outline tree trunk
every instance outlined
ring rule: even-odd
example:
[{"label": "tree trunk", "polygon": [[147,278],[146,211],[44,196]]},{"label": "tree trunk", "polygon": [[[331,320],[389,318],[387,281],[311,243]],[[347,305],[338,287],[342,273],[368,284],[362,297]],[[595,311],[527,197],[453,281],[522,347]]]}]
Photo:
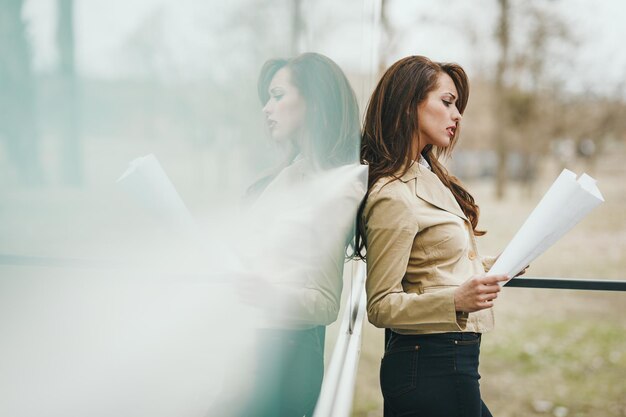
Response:
[{"label": "tree trunk", "polygon": [[302,6],[302,0],[292,0],[292,28],[291,51],[291,55],[295,56],[301,52],[301,45],[304,28],[303,29]]},{"label": "tree trunk", "polygon": [[62,158],[62,177],[65,184],[77,186],[83,183],[81,146],[80,141],[78,91],[75,63],[75,40],[73,26],[73,0],[57,0],[58,17],[57,28],[57,43],[59,54],[59,76],[63,101],[60,107],[60,125],[62,141]]},{"label": "tree trunk", "polygon": [[43,182],[43,172],[39,157],[39,139],[37,125],[37,118],[35,88],[35,82],[31,65],[31,52],[26,36],[25,25],[21,18],[22,0],[0,0],[0,138],[5,141],[8,155],[21,184],[30,186],[39,185]]},{"label": "tree trunk", "polygon": [[496,111],[502,112],[496,116],[496,150],[497,160],[496,183],[495,195],[497,199],[504,199],[507,181],[507,161],[509,152],[508,141],[506,134],[506,119],[508,115],[506,112],[507,107],[506,104],[504,78],[508,65],[508,60],[510,37],[509,16],[510,18],[510,5],[509,0],[498,0],[500,11],[500,15],[498,27],[496,35],[500,49],[500,55],[496,70],[495,87],[495,96]]},{"label": "tree trunk", "polygon": [[380,7],[380,17],[381,35],[379,49],[378,71],[377,78],[378,78],[387,70],[387,63],[390,53],[390,41],[392,37],[392,33],[393,29],[388,16],[388,12],[389,0],[381,0]]}]

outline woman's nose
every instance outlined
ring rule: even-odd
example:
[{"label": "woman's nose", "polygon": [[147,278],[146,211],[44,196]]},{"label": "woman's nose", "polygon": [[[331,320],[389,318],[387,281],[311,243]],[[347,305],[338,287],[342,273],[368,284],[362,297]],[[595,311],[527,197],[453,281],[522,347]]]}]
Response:
[{"label": "woman's nose", "polygon": [[462,120],[462,116],[456,107],[457,106],[453,106],[454,109],[452,118],[453,118],[454,121],[458,123],[459,122]]},{"label": "woman's nose", "polygon": [[263,108],[262,107],[262,111],[267,117],[270,113],[271,115],[271,108],[270,104],[271,102],[269,99]]}]

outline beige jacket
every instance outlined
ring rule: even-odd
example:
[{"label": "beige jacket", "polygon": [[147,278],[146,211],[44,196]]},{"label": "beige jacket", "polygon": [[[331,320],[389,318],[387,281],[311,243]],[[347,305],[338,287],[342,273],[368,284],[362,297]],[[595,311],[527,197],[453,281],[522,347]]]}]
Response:
[{"label": "beige jacket", "polygon": [[261,327],[299,329],[305,329],[333,323],[336,319],[340,308],[346,247],[353,232],[353,226],[360,202],[365,194],[367,182],[367,167],[359,164],[351,164],[320,171],[311,166],[309,159],[303,158],[284,169],[272,181],[252,205],[245,218],[238,250],[243,268],[257,276],[257,287],[252,287],[259,296],[256,301],[261,308],[261,313],[257,319]]},{"label": "beige jacket", "polygon": [[455,312],[454,290],[473,275],[483,273],[493,264],[494,258],[482,258],[478,255],[476,241],[470,224],[451,192],[427,167],[414,163],[404,176],[385,185],[391,178],[382,178],[373,185],[363,212],[367,243],[367,279],[366,283],[368,316],[371,323],[378,327],[391,328],[396,332],[404,334],[416,334],[465,331],[470,332],[484,332],[493,328],[494,322],[492,309],[488,309],[469,314]]}]

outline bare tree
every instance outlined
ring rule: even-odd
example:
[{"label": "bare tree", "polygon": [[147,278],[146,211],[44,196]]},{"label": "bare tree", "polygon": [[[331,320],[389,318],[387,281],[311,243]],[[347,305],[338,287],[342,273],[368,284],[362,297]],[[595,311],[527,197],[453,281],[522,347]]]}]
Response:
[{"label": "bare tree", "polygon": [[301,52],[301,44],[303,39],[304,25],[304,20],[302,14],[302,0],[292,0],[292,22],[291,45],[291,55],[294,56]]},{"label": "bare tree", "polygon": [[27,185],[37,185],[43,183],[43,173],[39,157],[39,141],[36,104],[35,82],[31,64],[31,55],[30,46],[27,40],[25,26],[21,16],[23,0],[0,0],[0,137],[4,138],[9,156],[21,183]]},{"label": "bare tree", "polygon": [[393,27],[388,16],[389,0],[381,0],[380,9],[380,18],[381,36],[379,50],[378,74],[383,74],[386,69],[389,52],[389,43],[393,29]]},{"label": "bare tree", "polygon": [[75,37],[73,25],[74,0],[57,0],[58,19],[57,24],[57,45],[59,53],[59,65],[58,69],[61,86],[61,92],[64,103],[60,108],[60,124],[62,132],[62,178],[67,185],[79,185],[83,182],[79,119],[78,90],[75,61]]},{"label": "bare tree", "polygon": [[[496,128],[496,150],[498,161],[496,180],[496,197],[500,199],[505,196],[507,183],[511,168],[516,168],[516,176],[523,181],[527,191],[531,193],[541,160],[548,152],[550,143],[553,139],[557,129],[559,109],[565,105],[556,98],[565,96],[563,85],[554,79],[554,74],[550,73],[548,64],[553,58],[555,49],[562,50],[575,43],[573,37],[562,17],[544,3],[532,1],[516,2],[514,10],[512,0],[498,0],[500,7],[500,15],[496,37],[501,50],[496,70],[495,85],[497,117]],[[515,30],[517,42],[512,42],[511,23],[513,19],[520,30]],[[517,157],[517,167],[509,166],[509,160],[514,150]]]},{"label": "bare tree", "polygon": [[497,136],[496,141],[497,166],[496,175],[496,187],[495,191],[497,200],[504,198],[507,179],[507,163],[509,151],[509,143],[508,138],[504,136],[506,131],[506,96],[504,78],[508,68],[509,62],[510,30],[510,5],[509,0],[498,0],[498,3],[500,12],[496,34],[500,52],[495,75],[495,101],[497,110],[505,114],[501,114],[496,117],[496,127],[495,131]]}]

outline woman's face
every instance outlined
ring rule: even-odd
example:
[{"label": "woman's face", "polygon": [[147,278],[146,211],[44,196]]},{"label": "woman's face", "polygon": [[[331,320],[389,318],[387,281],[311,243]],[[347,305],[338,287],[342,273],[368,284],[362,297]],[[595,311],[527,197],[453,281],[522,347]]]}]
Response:
[{"label": "woman's face", "polygon": [[435,89],[428,94],[426,98],[418,107],[419,132],[420,144],[419,152],[421,152],[424,146],[431,145],[444,148],[450,145],[451,141],[454,136],[459,123],[462,117],[456,106],[456,101],[458,97],[458,93],[454,83],[450,76],[445,73],[441,73],[438,77],[437,85]]},{"label": "woman's face", "polygon": [[263,109],[271,136],[277,141],[290,140],[295,139],[301,132],[305,123],[306,104],[298,89],[291,83],[291,71],[287,68],[281,68],[273,77],[268,88],[269,98]]}]

